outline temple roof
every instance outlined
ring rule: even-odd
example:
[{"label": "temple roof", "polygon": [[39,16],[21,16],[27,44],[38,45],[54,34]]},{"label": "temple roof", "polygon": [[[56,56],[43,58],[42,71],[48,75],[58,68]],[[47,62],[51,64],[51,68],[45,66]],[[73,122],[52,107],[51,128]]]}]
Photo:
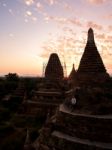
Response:
[{"label": "temple roof", "polygon": [[94,39],[94,33],[92,28],[91,27],[88,31],[87,43],[83,54],[80,62],[79,67],[77,72],[90,72],[88,73],[93,72],[91,73],[100,72],[106,72],[106,70],[103,63],[102,59],[97,49]]}]

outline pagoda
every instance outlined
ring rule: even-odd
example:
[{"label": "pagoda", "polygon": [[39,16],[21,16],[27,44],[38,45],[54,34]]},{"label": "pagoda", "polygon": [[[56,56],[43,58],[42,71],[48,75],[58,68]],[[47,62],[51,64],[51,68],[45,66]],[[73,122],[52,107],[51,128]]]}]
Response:
[{"label": "pagoda", "polygon": [[74,78],[76,74],[76,72],[74,64],[73,65],[71,73],[70,71],[69,79],[72,79],[70,80],[74,79]]},{"label": "pagoda", "polygon": [[63,68],[59,59],[58,55],[56,53],[52,53],[50,56],[48,63],[45,70],[45,78],[50,79],[63,79],[64,75],[63,70]]},{"label": "pagoda", "polygon": [[[52,53],[49,58],[48,63],[45,70],[45,79],[44,77],[42,81],[39,86],[38,84],[38,89],[34,91],[32,99],[30,102],[29,110],[30,109],[31,104],[34,112],[34,113],[41,114],[41,116],[45,116],[49,113],[52,116],[55,112],[56,109],[63,100],[63,94],[62,90],[63,84],[63,69],[61,63],[57,54],[56,53]],[[30,113],[30,110],[29,111]]]},{"label": "pagoda", "polygon": [[97,49],[94,38],[94,33],[92,28],[91,27],[88,31],[88,35],[87,42],[84,52],[80,61],[79,67],[77,71],[77,75],[79,83],[79,85],[93,85],[105,83],[109,78],[109,77],[108,73],[107,73],[101,57]]},{"label": "pagoda", "polygon": [[68,79],[70,85],[73,86],[76,84],[76,72],[74,64],[73,65],[73,66],[69,76]]},{"label": "pagoda", "polygon": [[[54,116],[48,118],[46,122],[40,131],[40,136],[36,139],[32,145],[37,150],[94,150],[112,150],[112,98],[110,94],[112,92],[112,88],[104,86],[98,86],[100,81],[101,84],[109,79],[109,75],[107,73],[102,60],[95,44],[93,30],[90,28],[88,32],[88,38],[84,53],[80,62],[80,64],[77,73],[75,70],[74,65],[71,73],[69,78],[77,82],[74,83],[75,86],[70,89],[72,90],[65,91],[65,99],[63,103],[59,105]],[[77,98],[75,104],[72,103],[73,98]]]}]

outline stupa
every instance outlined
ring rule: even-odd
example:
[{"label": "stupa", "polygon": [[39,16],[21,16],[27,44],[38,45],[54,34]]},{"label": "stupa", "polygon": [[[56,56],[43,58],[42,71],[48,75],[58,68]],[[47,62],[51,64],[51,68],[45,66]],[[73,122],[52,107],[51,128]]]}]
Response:
[{"label": "stupa", "polygon": [[[39,85],[37,90],[33,91],[33,96],[31,100],[26,102],[27,104],[28,102],[27,108],[29,113],[33,115],[36,114],[40,114],[41,116],[45,116],[49,113],[52,116],[55,112],[56,109],[63,100],[63,94],[62,90],[63,84],[63,68],[59,59],[58,55],[56,53],[52,53],[49,58],[48,63],[45,70],[45,77]],[[32,108],[30,107],[32,106]],[[30,109],[31,108],[31,111]]]},{"label": "stupa", "polygon": [[50,56],[48,63],[46,67],[45,74],[45,78],[50,79],[63,79],[64,75],[63,72],[63,68],[59,59],[58,55],[56,53],[52,53]]},{"label": "stupa", "polygon": [[108,80],[109,78],[109,77],[108,73],[107,73],[101,57],[97,49],[94,38],[94,33],[92,28],[91,27],[88,31],[88,34],[87,43],[83,54],[77,71],[77,78],[78,76],[77,80],[79,81],[79,85],[94,85],[99,83],[100,84],[101,84]]},{"label": "stupa", "polygon": [[[48,120],[41,130],[39,138],[33,143],[33,147],[37,150],[93,150],[112,150],[112,97],[109,96],[112,90],[110,87],[106,89],[104,86],[98,87],[100,81],[104,82],[109,79],[109,75],[107,73],[99,53],[98,54],[97,48],[94,41],[94,37],[93,30],[89,28],[88,34],[88,38],[85,50],[80,63],[79,68],[76,74],[75,79],[77,78],[77,82],[80,87],[74,88],[74,87],[66,93],[68,94],[64,103],[60,105],[55,115]],[[72,105],[72,98],[75,97],[76,99],[75,105]],[[87,87],[93,85],[96,87]],[[74,67],[73,70],[74,73]]]},{"label": "stupa", "polygon": [[76,72],[74,64],[73,65],[72,69],[68,78],[68,81],[71,86],[74,86],[76,83]]}]

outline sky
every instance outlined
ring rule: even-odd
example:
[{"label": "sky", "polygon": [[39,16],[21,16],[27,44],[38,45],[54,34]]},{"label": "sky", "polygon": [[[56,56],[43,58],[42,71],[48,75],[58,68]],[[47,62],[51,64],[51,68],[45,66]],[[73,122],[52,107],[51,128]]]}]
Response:
[{"label": "sky", "polygon": [[66,69],[64,67],[64,71],[66,71],[68,76],[74,62],[76,70],[77,69],[83,52],[86,44],[87,38],[87,32],[90,27],[92,27],[94,31],[96,45],[102,58],[108,73],[112,75],[112,0],[0,0],[0,75],[4,75],[10,73],[16,73],[21,76],[40,76],[44,74],[44,69],[47,63],[50,54],[55,52],[59,54],[59,57],[63,66],[64,66],[66,62]]}]

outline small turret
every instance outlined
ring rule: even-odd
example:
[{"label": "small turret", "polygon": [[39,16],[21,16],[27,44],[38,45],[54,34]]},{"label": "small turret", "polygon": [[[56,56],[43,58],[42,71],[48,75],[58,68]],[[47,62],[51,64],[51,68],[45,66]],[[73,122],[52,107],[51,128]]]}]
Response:
[{"label": "small turret", "polygon": [[76,74],[75,65],[73,63],[72,71],[70,72],[69,79],[74,80]]}]

